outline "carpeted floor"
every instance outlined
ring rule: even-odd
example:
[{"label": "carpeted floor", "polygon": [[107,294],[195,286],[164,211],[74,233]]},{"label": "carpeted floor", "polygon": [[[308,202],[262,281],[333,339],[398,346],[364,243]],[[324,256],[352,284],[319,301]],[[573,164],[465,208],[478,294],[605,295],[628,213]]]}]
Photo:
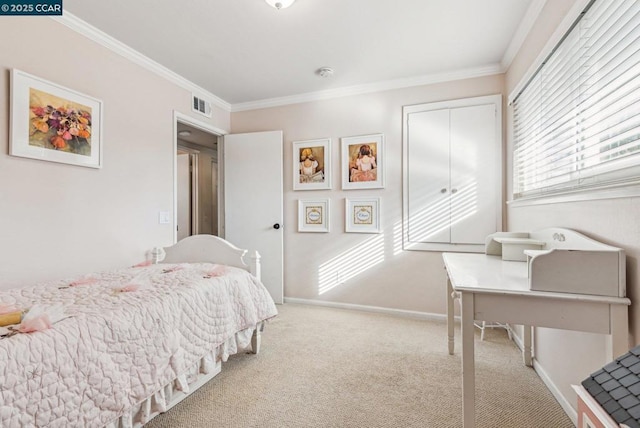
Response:
[{"label": "carpeted floor", "polygon": [[[330,427],[413,427],[428,428],[461,427],[461,366],[459,347],[453,357],[447,354],[446,326],[445,322],[423,321],[370,313],[301,305],[287,304],[278,307],[280,315],[265,327],[260,355],[241,354],[231,357],[218,376],[168,412],[153,419],[146,427],[152,428],[183,427],[271,428]],[[523,365],[520,352],[501,328],[486,333],[484,342],[476,341],[476,364],[477,424],[479,428],[572,428],[573,424],[533,370]]]}]

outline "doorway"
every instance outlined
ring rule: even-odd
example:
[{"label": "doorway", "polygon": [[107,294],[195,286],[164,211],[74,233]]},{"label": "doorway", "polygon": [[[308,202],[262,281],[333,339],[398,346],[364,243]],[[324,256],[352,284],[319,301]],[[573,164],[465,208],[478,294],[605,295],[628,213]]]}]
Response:
[{"label": "doorway", "polygon": [[188,236],[199,234],[208,234],[221,236],[220,218],[219,213],[222,208],[218,176],[219,170],[218,163],[219,157],[218,140],[222,133],[189,117],[175,113],[175,147],[176,153],[174,201],[174,228],[176,242]]},{"label": "doorway", "polygon": [[[208,223],[211,227],[211,233],[228,240],[236,246],[250,251],[245,262],[251,257],[265,256],[261,261],[262,281],[276,303],[283,303],[283,231],[282,227],[283,209],[283,131],[273,131],[231,135],[191,117],[174,111],[175,138],[174,147],[174,242],[177,242],[178,200],[178,148],[198,158],[198,162],[191,160],[191,169],[198,168],[197,179],[190,175],[186,182],[195,183],[188,192],[188,204],[199,218],[191,223],[191,233],[204,233]],[[261,153],[261,159],[268,167],[256,168],[254,162],[247,162],[247,153]],[[207,181],[212,194],[211,205],[202,201],[203,194],[210,192],[202,189],[199,183]],[[203,131],[209,141],[204,144],[186,140],[195,138],[195,132]],[[205,153],[210,153],[209,162],[210,175],[202,173],[203,165],[207,164]],[[210,206],[209,215],[203,211]]]},{"label": "doorway", "polygon": [[179,241],[187,237],[198,233],[193,230],[193,226],[198,222],[193,220],[193,216],[197,211],[197,187],[194,192],[193,180],[196,178],[192,172],[192,166],[194,162],[192,158],[193,155],[180,146],[178,146],[177,151],[176,172],[177,178],[176,182],[177,198],[177,215],[176,220],[177,240]]}]

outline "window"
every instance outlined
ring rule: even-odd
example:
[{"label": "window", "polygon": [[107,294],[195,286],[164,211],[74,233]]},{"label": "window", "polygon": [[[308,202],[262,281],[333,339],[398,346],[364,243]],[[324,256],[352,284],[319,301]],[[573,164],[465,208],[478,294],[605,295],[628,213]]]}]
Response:
[{"label": "window", "polygon": [[635,0],[593,0],[513,102],[514,126],[514,199],[640,183],[640,3]]}]

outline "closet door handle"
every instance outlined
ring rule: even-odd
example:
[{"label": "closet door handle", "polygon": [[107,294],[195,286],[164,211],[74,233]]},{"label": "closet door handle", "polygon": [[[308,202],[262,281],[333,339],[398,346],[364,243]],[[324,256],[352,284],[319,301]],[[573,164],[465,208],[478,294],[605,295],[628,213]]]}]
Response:
[{"label": "closet door handle", "polygon": [[440,192],[443,193],[441,194],[447,193],[447,189],[446,188],[442,188]]},{"label": "closet door handle", "polygon": [[452,195],[453,194],[457,193],[458,190],[454,188],[454,189],[451,190]]}]

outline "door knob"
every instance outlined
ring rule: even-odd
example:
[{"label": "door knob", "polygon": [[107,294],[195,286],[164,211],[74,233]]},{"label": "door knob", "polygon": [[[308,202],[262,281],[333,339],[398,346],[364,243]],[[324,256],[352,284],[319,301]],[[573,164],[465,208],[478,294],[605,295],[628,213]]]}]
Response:
[{"label": "door knob", "polygon": [[275,223],[273,226],[273,228],[277,230],[278,229],[280,228],[280,224],[279,223]]},{"label": "door knob", "polygon": [[447,190],[446,188],[442,188],[440,192],[444,194],[445,192],[446,194]]},{"label": "door knob", "polygon": [[452,195],[453,194],[457,193],[458,190],[454,188],[454,189],[451,190]]}]

